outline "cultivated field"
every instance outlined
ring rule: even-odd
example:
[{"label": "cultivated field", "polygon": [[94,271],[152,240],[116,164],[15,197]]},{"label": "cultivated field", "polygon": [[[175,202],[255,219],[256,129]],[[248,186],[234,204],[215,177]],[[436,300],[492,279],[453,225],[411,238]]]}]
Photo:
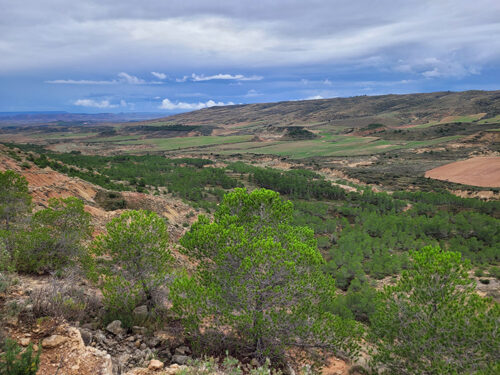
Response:
[{"label": "cultivated field", "polygon": [[424,176],[435,179],[470,185],[486,187],[500,187],[500,157],[478,157],[452,163],[427,171]]}]

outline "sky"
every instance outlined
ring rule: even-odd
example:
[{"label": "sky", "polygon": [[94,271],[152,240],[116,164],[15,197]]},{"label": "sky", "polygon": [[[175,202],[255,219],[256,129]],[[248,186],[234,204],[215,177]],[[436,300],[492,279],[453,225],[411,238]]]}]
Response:
[{"label": "sky", "polygon": [[170,114],[220,105],[401,93],[500,89],[500,1],[496,0],[391,0],[246,0],[78,0],[0,0],[0,112],[19,111],[64,111],[81,113],[110,112],[150,112]]}]

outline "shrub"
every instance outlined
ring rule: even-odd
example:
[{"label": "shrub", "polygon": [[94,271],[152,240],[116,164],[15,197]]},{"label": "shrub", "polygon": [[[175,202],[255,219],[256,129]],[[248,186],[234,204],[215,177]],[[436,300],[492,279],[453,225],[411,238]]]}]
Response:
[{"label": "shrub", "polygon": [[237,359],[230,357],[226,352],[226,356],[221,363],[214,358],[209,358],[197,359],[189,362],[187,367],[181,370],[178,374],[185,375],[210,375],[214,374],[223,375],[241,375],[245,374],[254,375],[280,375],[283,373],[278,370],[272,370],[270,367],[270,361],[266,360],[262,366],[254,367],[240,363]]},{"label": "shrub", "polygon": [[63,318],[70,321],[86,322],[99,315],[102,304],[95,294],[87,294],[83,288],[77,286],[76,280],[69,279],[61,280],[53,278],[49,284],[34,291],[31,296],[31,302],[33,306],[33,314],[35,318],[45,317],[48,316],[58,318]]},{"label": "shrub", "polygon": [[335,299],[334,281],[322,272],[323,258],[317,249],[313,231],[305,227],[296,227],[290,224],[293,209],[291,201],[282,201],[278,193],[263,188],[249,193],[244,189],[236,189],[233,193],[227,194],[216,212],[214,222],[202,215],[181,240],[184,250],[197,264],[197,269],[193,276],[183,276],[173,283],[171,296],[175,311],[184,318],[188,332],[195,338],[199,335],[198,328],[219,331],[223,330],[240,341],[240,354],[250,355],[262,361],[268,356],[281,361],[286,349],[294,346],[311,347],[322,346],[341,351],[349,351],[357,348],[352,339],[359,333],[355,324],[325,311],[324,306]]},{"label": "shrub", "polygon": [[45,273],[61,269],[71,264],[83,255],[84,249],[82,242],[91,236],[90,214],[84,211],[83,201],[73,197],[64,199],[50,199],[48,208],[37,212],[33,215],[29,230],[18,235],[16,248],[15,261],[17,270],[21,272],[34,273]]},{"label": "shrub", "polygon": [[474,285],[468,276],[469,264],[461,261],[460,253],[442,250],[438,247],[426,247],[421,250],[411,253],[413,260],[410,270],[404,272],[396,285],[387,287],[380,295],[377,311],[370,318],[372,325],[371,338],[377,347],[373,357],[373,364],[384,369],[383,374],[494,374],[499,368],[500,353],[498,349],[498,323],[500,319],[500,305],[490,299],[482,298],[474,292]]},{"label": "shrub", "polygon": [[39,364],[39,359],[41,352],[41,344],[38,351],[34,352],[32,343],[24,350],[14,341],[10,339],[7,339],[4,348],[4,352],[0,354],[0,375],[36,375]]},{"label": "shrub", "polygon": [[110,315],[121,318],[126,325],[132,311],[139,303],[144,303],[151,309],[155,304],[155,297],[165,285],[172,260],[168,247],[168,235],[166,221],[153,212],[132,210],[123,213],[120,217],[114,219],[106,225],[107,233],[100,236],[93,242],[92,253],[99,257],[95,270],[97,275],[101,275],[100,287],[104,296],[104,303]]},{"label": "shrub", "polygon": [[13,223],[20,219],[31,211],[31,197],[28,190],[28,183],[24,177],[11,170],[8,170],[4,172],[0,172],[0,230],[10,230]]}]

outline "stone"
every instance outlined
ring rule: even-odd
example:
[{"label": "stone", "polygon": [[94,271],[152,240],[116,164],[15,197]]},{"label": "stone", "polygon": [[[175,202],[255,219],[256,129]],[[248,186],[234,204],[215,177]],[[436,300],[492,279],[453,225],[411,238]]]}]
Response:
[{"label": "stone", "polygon": [[164,349],[157,352],[158,357],[164,361],[169,362],[171,361],[172,355],[169,349],[168,348],[164,348]]},{"label": "stone", "polygon": [[80,331],[81,336],[84,343],[87,347],[92,341],[92,333],[90,330],[81,328]]},{"label": "stone", "polygon": [[49,337],[42,340],[42,348],[48,349],[52,348],[55,348],[63,344],[68,341],[68,338],[63,336],[57,335],[53,335]]},{"label": "stone", "polygon": [[24,347],[29,345],[30,343],[30,338],[22,338],[19,340],[19,344]]},{"label": "stone", "polygon": [[158,360],[154,359],[150,361],[148,366],[148,370],[153,371],[161,370],[164,366],[163,362],[162,362]]},{"label": "stone", "polygon": [[125,331],[126,330],[122,327],[122,323],[120,320],[116,320],[107,325],[106,330],[111,333],[117,336],[118,336],[124,333]]},{"label": "stone", "polygon": [[106,337],[103,332],[99,331],[97,331],[94,337],[95,337],[95,338],[97,342],[102,344],[106,339]]},{"label": "stone", "polygon": [[141,341],[139,340],[137,340],[134,345],[135,345],[136,348],[140,348],[141,344]]},{"label": "stone", "polygon": [[147,319],[149,314],[148,315],[148,310],[147,306],[143,305],[136,307],[133,311],[134,318],[138,320],[139,321],[143,321]]},{"label": "stone", "polygon": [[182,355],[187,355],[191,353],[191,351],[189,347],[185,346],[181,346],[175,349],[175,354]]},{"label": "stone", "polygon": [[191,357],[184,355],[176,354],[172,356],[172,362],[181,365],[186,365],[191,359]]},{"label": "stone", "polygon": [[132,328],[132,332],[137,335],[137,334],[144,335],[146,334],[147,330],[145,327],[137,326],[133,326]]}]

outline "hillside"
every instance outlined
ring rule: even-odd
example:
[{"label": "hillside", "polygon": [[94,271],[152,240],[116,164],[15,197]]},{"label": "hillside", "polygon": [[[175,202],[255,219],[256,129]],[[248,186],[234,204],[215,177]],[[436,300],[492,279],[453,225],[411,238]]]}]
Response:
[{"label": "hillside", "polygon": [[363,127],[372,122],[382,122],[390,126],[397,126],[411,124],[421,124],[440,120],[450,116],[464,116],[475,114],[484,113],[484,118],[490,118],[500,114],[500,91],[467,91],[465,92],[444,92],[398,95],[364,96],[314,100],[290,101],[274,103],[263,103],[209,108],[150,121],[147,123],[154,124],[161,122],[190,125],[237,126],[258,124],[265,125],[311,125],[321,123],[327,123],[333,126],[340,125],[356,127]]},{"label": "hillside", "polygon": [[[326,124],[253,126],[157,122],[71,126],[60,124],[4,129],[0,149],[0,213],[19,211],[13,228],[4,213],[0,237],[0,333],[14,339],[24,348],[33,343],[42,348],[38,373],[155,375],[192,374],[269,374],[266,346],[275,351],[270,364],[286,374],[301,373],[303,364],[316,364],[313,370],[326,375],[366,374],[381,336],[395,325],[381,322],[381,291],[384,286],[396,287],[423,262],[427,278],[417,277],[415,287],[425,296],[431,290],[451,290],[451,305],[430,316],[432,326],[445,322],[445,330],[435,335],[443,348],[455,350],[457,366],[467,366],[470,360],[461,354],[480,340],[486,340],[479,362],[482,367],[495,365],[497,337],[488,327],[498,321],[500,217],[498,180],[500,115],[495,115],[496,96],[479,114],[466,107],[426,115],[425,124],[395,125],[378,117],[352,127]],[[473,317],[482,317],[469,341],[453,339],[465,325],[459,323],[464,301]],[[404,320],[400,336],[420,350],[420,332],[410,333]],[[429,302],[408,301],[415,311],[443,302],[440,293]],[[31,197],[36,210],[23,211],[22,197]],[[8,180],[13,174],[26,181],[24,190]],[[52,207],[49,198],[77,198]],[[254,331],[257,315],[263,317],[263,330]],[[432,349],[421,359],[427,366]],[[197,112],[181,116],[199,116]]]}]

